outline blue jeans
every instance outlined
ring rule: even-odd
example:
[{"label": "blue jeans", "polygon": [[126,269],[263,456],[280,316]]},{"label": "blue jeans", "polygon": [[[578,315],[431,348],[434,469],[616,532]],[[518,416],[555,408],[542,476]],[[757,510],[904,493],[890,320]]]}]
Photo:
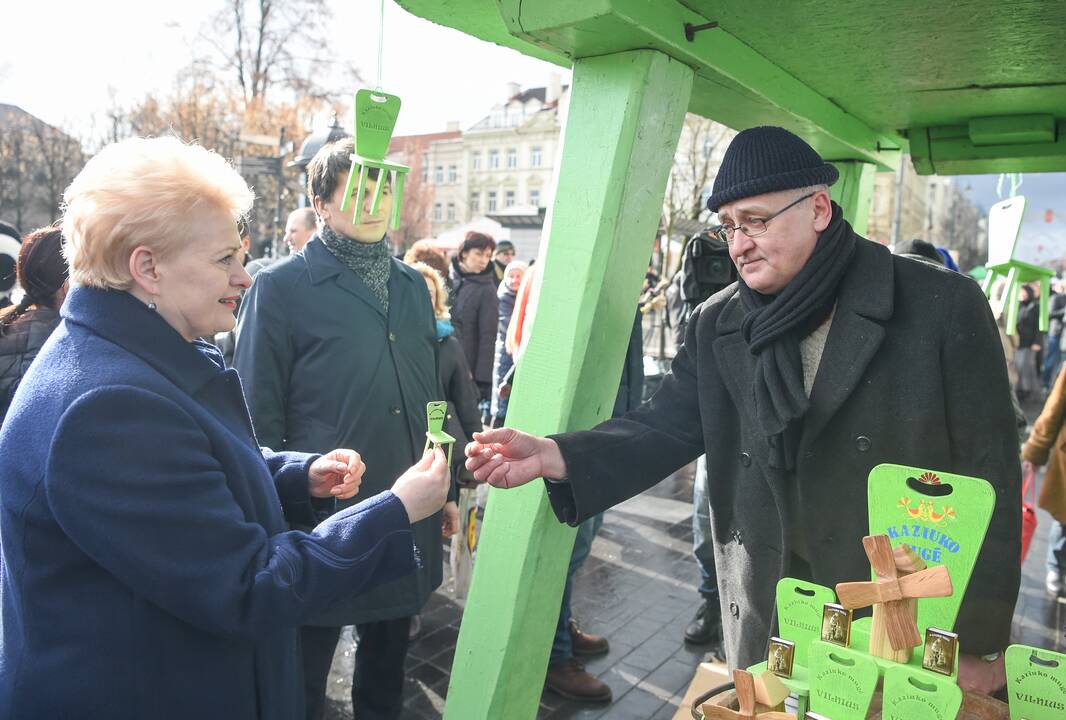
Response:
[{"label": "blue jeans", "polygon": [[1061,339],[1059,335],[1049,335],[1047,339],[1046,355],[1042,375],[1042,383],[1044,388],[1048,389],[1054,384],[1061,366],[1061,349],[1060,345]]},{"label": "blue jeans", "polygon": [[1059,522],[1052,521],[1049,533],[1048,548],[1046,566],[1048,571],[1054,571],[1066,575],[1066,528]]},{"label": "blue jeans", "polygon": [[703,598],[717,600],[718,596],[717,577],[713,546],[713,540],[710,522],[710,512],[707,488],[708,478],[706,456],[701,456],[697,461],[693,491],[693,552],[700,570],[701,580],[699,591]]},{"label": "blue jeans", "polygon": [[593,540],[603,522],[602,514],[598,514],[578,525],[563,592],[560,613],[550,655],[549,664],[565,661],[573,657],[572,641],[569,630],[569,625],[571,618],[571,597],[573,578],[590,554]]}]

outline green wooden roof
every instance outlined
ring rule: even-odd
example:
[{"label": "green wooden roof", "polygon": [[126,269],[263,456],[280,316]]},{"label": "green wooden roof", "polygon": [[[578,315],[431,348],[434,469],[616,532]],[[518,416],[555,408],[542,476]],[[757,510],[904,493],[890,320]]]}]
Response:
[{"label": "green wooden roof", "polygon": [[[401,6],[422,17],[566,67],[575,59],[641,48],[657,48],[698,71],[689,110],[739,129],[759,124],[781,124],[803,135],[828,159],[863,159],[894,168],[899,149],[911,151],[918,172],[945,174],[1066,170],[1066,3],[1062,0],[845,2],[827,0],[397,0]],[[717,22],[718,26],[686,39],[684,25]]]}]

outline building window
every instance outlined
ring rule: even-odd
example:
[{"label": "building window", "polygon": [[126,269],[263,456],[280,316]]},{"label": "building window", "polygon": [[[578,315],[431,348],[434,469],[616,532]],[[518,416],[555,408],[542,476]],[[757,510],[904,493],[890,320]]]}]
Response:
[{"label": "building window", "polygon": [[488,191],[488,212],[495,212],[497,208],[497,195],[495,191]]},{"label": "building window", "polygon": [[499,154],[498,150],[490,150],[488,154],[489,162],[489,169],[497,169],[500,167]]},{"label": "building window", "polygon": [[507,167],[512,169],[517,167],[517,151],[514,147],[507,150]]},{"label": "building window", "polygon": [[480,169],[481,165],[481,152],[475,152],[471,154],[471,161],[472,169],[476,170]]},{"label": "building window", "polygon": [[505,208],[509,208],[515,206],[515,191],[511,190],[505,191]]},{"label": "building window", "polygon": [[541,147],[537,146],[531,147],[530,156],[530,167],[540,167],[542,163],[542,154]]},{"label": "building window", "polygon": [[442,220],[442,207],[441,203],[435,203],[433,211],[433,220],[438,221]]},{"label": "building window", "polygon": [[444,179],[444,171],[443,166],[436,166],[434,174],[434,181],[438,184],[442,184]]},{"label": "building window", "polygon": [[473,192],[470,196],[470,209],[472,214],[476,214],[480,212],[480,192]]},{"label": "building window", "polygon": [[422,161],[421,174],[421,178],[423,183],[428,183],[429,175],[429,167],[424,158]]},{"label": "building window", "polygon": [[448,169],[448,182],[453,184],[457,182],[457,165],[450,165]]},{"label": "building window", "polygon": [[529,191],[529,204],[535,207],[540,207],[540,193],[539,189],[534,189]]},{"label": "building window", "polygon": [[447,205],[447,219],[450,221],[456,221],[456,208],[454,202],[449,202]]}]

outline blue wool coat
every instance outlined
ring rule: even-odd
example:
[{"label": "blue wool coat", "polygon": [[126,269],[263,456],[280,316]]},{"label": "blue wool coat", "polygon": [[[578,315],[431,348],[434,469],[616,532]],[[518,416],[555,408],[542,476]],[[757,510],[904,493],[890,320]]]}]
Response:
[{"label": "blue wool coat", "polygon": [[0,434],[0,534],[3,556],[0,667],[0,718],[296,718],[304,713],[296,625],[338,600],[413,572],[417,564],[407,514],[397,497],[387,492],[338,513],[309,533],[286,531],[286,520],[308,520],[312,514],[307,474],[314,455],[272,452],[257,446],[236,372],[223,369],[217,349],[205,343],[188,343],[156,314],[125,292],[74,288],[63,307],[61,323],[21,383]]}]

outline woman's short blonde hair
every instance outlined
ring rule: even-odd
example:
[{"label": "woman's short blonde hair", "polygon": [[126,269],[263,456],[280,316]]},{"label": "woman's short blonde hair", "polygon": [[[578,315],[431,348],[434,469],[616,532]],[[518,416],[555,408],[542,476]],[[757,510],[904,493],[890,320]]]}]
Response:
[{"label": "woman's short blonde hair", "polygon": [[444,282],[440,274],[434,269],[424,262],[416,261],[408,264],[415,269],[435,288],[431,298],[435,319],[445,319],[449,317],[449,313],[445,304],[445,300],[447,293]]},{"label": "woman's short blonde hair", "polygon": [[71,283],[104,288],[126,290],[132,285],[128,259],[135,248],[144,245],[164,256],[190,241],[188,218],[198,209],[208,207],[231,213],[235,222],[250,210],[255,196],[244,180],[221,155],[194,144],[186,144],[174,137],[133,138],[109,145],[89,161],[65,191],[63,219],[64,253],[69,264]]}]

